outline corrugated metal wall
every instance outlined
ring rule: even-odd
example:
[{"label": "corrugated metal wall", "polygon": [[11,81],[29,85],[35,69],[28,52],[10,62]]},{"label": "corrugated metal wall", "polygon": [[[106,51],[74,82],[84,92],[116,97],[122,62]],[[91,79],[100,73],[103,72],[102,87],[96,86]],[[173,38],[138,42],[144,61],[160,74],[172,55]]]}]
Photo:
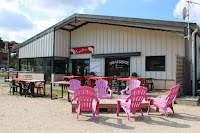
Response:
[{"label": "corrugated metal wall", "polygon": [[55,34],[55,56],[64,57],[69,57],[70,41],[70,33],[69,31],[61,30],[57,30]]},{"label": "corrugated metal wall", "polygon": [[[142,77],[151,77],[156,79],[160,79],[175,80],[175,55],[185,56],[184,41],[184,37],[171,33],[163,31],[150,30],[146,29],[140,29],[127,27],[117,26],[98,24],[88,24],[76,30],[71,33],[71,47],[94,46],[94,54],[118,53],[135,52],[141,52],[141,56],[131,57],[130,65],[131,65],[130,69],[130,73],[135,72]],[[160,55],[166,56],[166,72],[145,72],[145,56],[162,56]],[[90,58],[90,54],[82,54],[78,55],[71,55],[71,59],[77,59]]]},{"label": "corrugated metal wall", "polygon": [[51,32],[34,41],[19,49],[19,58],[28,58],[45,57],[53,56],[53,32]]}]

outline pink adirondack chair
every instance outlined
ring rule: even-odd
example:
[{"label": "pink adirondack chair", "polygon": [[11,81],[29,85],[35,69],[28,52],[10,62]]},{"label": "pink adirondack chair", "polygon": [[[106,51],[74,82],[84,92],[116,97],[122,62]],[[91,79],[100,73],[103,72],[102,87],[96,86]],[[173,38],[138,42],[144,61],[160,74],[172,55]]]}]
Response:
[{"label": "pink adirondack chair", "polygon": [[121,98],[124,99],[125,99],[131,95],[127,95],[123,94],[127,91],[128,91],[128,88],[131,92],[131,90],[137,87],[140,87],[141,81],[137,80],[133,80],[129,81],[129,86],[128,86],[123,90],[121,92]]},{"label": "pink adirondack chair", "polygon": [[[98,90],[98,98],[103,99],[112,99],[112,96],[113,92],[108,85],[108,81],[104,80],[105,79],[101,79],[96,81],[96,86],[93,88],[96,90]],[[107,89],[110,93],[110,95],[107,95],[106,91],[107,93]]]},{"label": "pink adirondack chair", "polygon": [[[76,94],[77,94],[72,100],[72,101],[75,100],[77,101],[77,121],[79,117],[79,114],[82,112],[92,112],[93,114],[93,119],[95,122],[95,114],[98,115],[99,115],[99,100],[96,96],[96,92],[95,92],[94,88],[89,87],[85,86],[81,87],[80,87],[76,89]],[[95,99],[97,103],[93,103],[93,100]]]},{"label": "pink adirondack chair", "polygon": [[178,94],[178,90],[179,90],[181,85],[177,85],[173,87],[170,89],[170,94],[167,96],[163,95],[163,96],[160,97],[162,98],[150,98],[150,101],[148,109],[147,114],[149,114],[150,108],[151,104],[152,105],[156,106],[156,110],[158,113],[160,108],[161,109],[164,111],[166,117],[168,118],[168,113],[167,108],[170,107],[173,112],[174,115],[174,111],[172,103],[173,99],[175,99],[176,98]]},{"label": "pink adirondack chair", "polygon": [[[140,111],[142,115],[143,121],[144,119],[143,113],[141,107],[141,103],[143,100],[144,98],[147,102],[148,96],[147,98],[146,93],[148,89],[146,87],[142,86],[132,89],[130,93],[131,93],[129,97],[125,99],[118,99],[117,102],[117,117],[119,114],[121,106],[122,107],[124,111],[125,111],[127,115],[128,121],[130,121],[130,113],[131,111],[134,115],[136,112],[136,111]],[[121,103],[124,102],[129,102],[127,101],[131,100],[131,103],[129,104],[125,103]]]},{"label": "pink adirondack chair", "polygon": [[[67,91],[73,93],[73,97],[77,96],[76,95],[76,89],[80,87],[81,87],[81,81],[80,81],[76,79],[71,79],[69,82],[70,87],[69,85],[68,89],[69,90]],[[69,97],[69,93],[68,94],[68,99]]]}]

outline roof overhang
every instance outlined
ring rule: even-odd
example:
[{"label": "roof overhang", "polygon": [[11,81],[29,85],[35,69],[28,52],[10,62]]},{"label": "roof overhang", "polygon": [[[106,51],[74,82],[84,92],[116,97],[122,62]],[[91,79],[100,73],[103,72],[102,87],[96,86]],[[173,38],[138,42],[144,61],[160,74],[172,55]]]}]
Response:
[{"label": "roof overhang", "polygon": [[[122,17],[104,16],[97,15],[79,14],[75,14],[63,20],[47,29],[33,37],[22,43],[21,47],[37,39],[50,32],[55,31],[60,29],[65,30],[70,32],[75,30],[89,23],[94,23],[105,24],[122,26],[131,27],[141,28],[148,29],[166,31],[171,32],[176,34],[184,36],[184,30],[188,25],[187,23],[183,22],[166,21],[160,20],[143,19],[133,18]],[[197,26],[197,24],[195,23],[190,23],[190,27],[193,31]]]}]

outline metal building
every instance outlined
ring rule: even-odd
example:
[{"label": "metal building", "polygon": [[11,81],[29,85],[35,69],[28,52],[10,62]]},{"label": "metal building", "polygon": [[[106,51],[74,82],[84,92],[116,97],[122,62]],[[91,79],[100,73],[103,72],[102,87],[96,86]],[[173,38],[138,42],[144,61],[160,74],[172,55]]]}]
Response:
[{"label": "metal building", "polygon": [[[169,89],[174,85],[179,83],[184,85],[184,94],[191,94],[191,76],[192,43],[188,44],[187,35],[187,23],[181,22],[166,21],[145,19],[119,17],[79,14],[74,14],[24,42],[22,44],[19,50],[20,75],[23,76],[24,74],[31,73],[34,78],[42,78],[48,81],[52,81],[61,80],[62,76],[67,74],[76,75],[87,75],[92,72],[99,76],[122,76],[129,77],[134,71],[140,77],[150,77],[155,79],[155,88],[160,89]],[[200,70],[198,69],[200,66],[200,41],[199,32],[195,36],[195,50],[196,60],[195,64],[196,68],[196,80],[200,80]],[[198,27],[196,23],[190,23],[190,29],[191,33]]]}]

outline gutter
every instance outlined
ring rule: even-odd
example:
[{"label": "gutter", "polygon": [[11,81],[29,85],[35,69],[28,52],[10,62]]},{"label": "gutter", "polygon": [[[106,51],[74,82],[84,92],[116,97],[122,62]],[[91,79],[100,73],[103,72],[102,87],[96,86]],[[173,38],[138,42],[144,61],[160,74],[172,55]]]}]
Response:
[{"label": "gutter", "polygon": [[197,27],[193,33],[192,31],[192,96],[195,96],[196,90],[196,85],[195,87],[196,81],[196,79],[195,72],[196,74],[195,69],[195,36],[198,31],[198,29]]}]

